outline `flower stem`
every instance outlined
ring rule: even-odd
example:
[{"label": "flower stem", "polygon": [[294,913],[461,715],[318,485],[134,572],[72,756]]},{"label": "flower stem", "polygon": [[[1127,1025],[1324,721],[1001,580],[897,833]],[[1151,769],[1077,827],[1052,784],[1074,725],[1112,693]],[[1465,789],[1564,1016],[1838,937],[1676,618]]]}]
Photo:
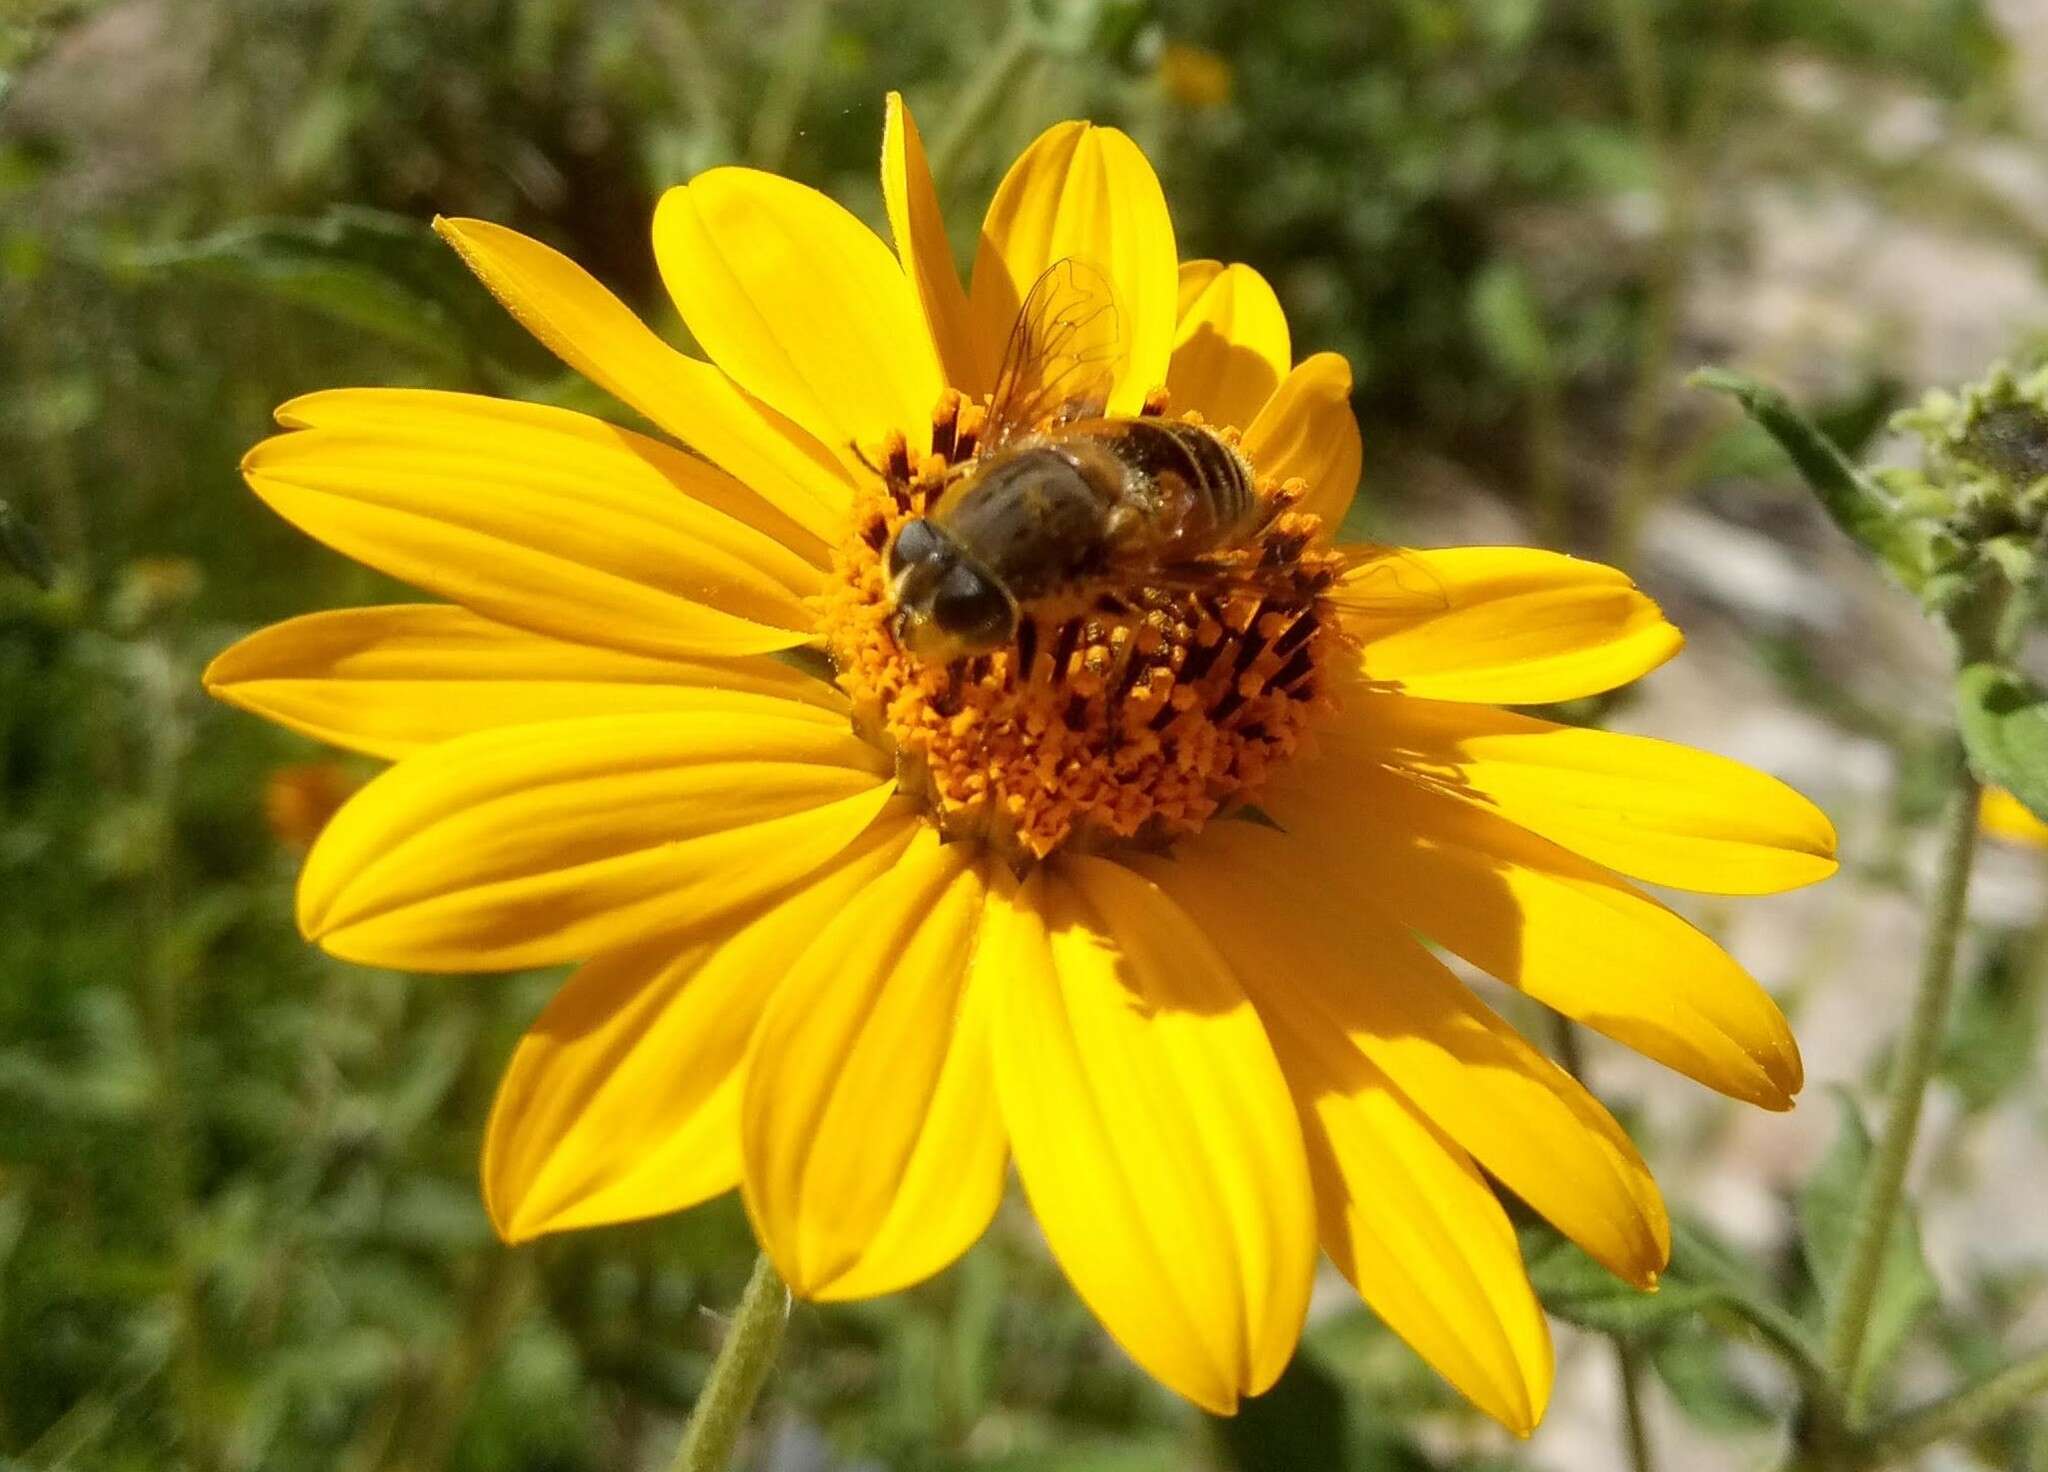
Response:
[{"label": "flower stem", "polygon": [[1642,1369],[1636,1347],[1623,1338],[1615,1341],[1617,1371],[1621,1390],[1625,1432],[1631,1472],[1655,1472],[1657,1464],[1653,1449],[1642,1391]]},{"label": "flower stem", "polygon": [[748,161],[757,168],[779,172],[787,171],[791,148],[802,114],[803,103],[818,69],[819,60],[829,34],[830,0],[808,0],[807,4],[791,8],[774,48],[779,62],[756,107],[747,147]]},{"label": "flower stem", "polygon": [[1825,1407],[1832,1401],[1833,1387],[1817,1350],[1809,1341],[1804,1327],[1777,1305],[1745,1293],[1728,1292],[1722,1301],[1725,1309],[1748,1326],[1765,1346],[1782,1360],[1797,1379],[1809,1402]]},{"label": "flower stem", "polygon": [[1898,1416],[1873,1428],[1866,1440],[1874,1463],[1886,1465],[1932,1444],[1975,1429],[2023,1406],[2048,1388],[2048,1349],[2024,1358],[1974,1384],[1919,1409]]},{"label": "flower stem", "polygon": [[1650,259],[1637,338],[1635,372],[1625,416],[1625,433],[1606,560],[1619,567],[1632,566],[1639,548],[1643,524],[1660,488],[1659,446],[1679,302],[1689,251],[1690,213],[1683,190],[1682,165],[1670,138],[1658,34],[1646,0],[1610,0],[1609,11],[1613,43],[1622,69],[1634,130],[1656,173],[1656,198],[1663,216]]},{"label": "flower stem", "polygon": [[672,1472],[724,1472],[730,1465],[735,1445],[775,1359],[785,1329],[790,1303],[788,1291],[765,1253],[758,1258],[709,1377],[693,1411],[672,1467]]},{"label": "flower stem", "polygon": [[1847,1398],[1852,1423],[1860,1397],[1860,1364],[1882,1271],[1918,1129],[1924,1097],[1939,1058],[1948,1015],[1978,829],[1979,783],[1959,756],[1951,783],[1939,866],[1914,1008],[1893,1065],[1882,1134],[1858,1201],[1848,1259],[1830,1327],[1827,1351],[1828,1367]]},{"label": "flower stem", "polygon": [[[1657,1463],[1642,1396],[1642,1367],[1639,1347],[1624,1335],[1610,1335],[1622,1409],[1623,1430],[1630,1472],[1655,1472]],[[1577,1031],[1569,1018],[1553,1014],[1551,1018],[1554,1050],[1557,1061],[1571,1076],[1583,1082],[1585,1063]]]},{"label": "flower stem", "polygon": [[998,104],[1017,86],[1019,69],[1035,54],[1037,43],[1026,6],[1017,6],[1007,26],[984,55],[983,61],[961,89],[928,151],[929,165],[942,199],[958,186],[959,174],[971,144],[983,134]]}]

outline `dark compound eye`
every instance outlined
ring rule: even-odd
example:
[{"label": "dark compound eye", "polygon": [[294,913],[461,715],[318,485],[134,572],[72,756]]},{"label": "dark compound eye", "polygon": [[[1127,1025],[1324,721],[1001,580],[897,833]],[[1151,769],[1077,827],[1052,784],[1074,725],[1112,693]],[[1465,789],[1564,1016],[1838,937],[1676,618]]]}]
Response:
[{"label": "dark compound eye", "polygon": [[930,560],[942,550],[941,537],[928,519],[918,518],[904,524],[899,530],[889,553],[889,572],[892,578],[900,576],[905,568]]},{"label": "dark compound eye", "polygon": [[968,565],[957,564],[947,572],[932,594],[931,619],[944,633],[970,647],[987,648],[1007,640],[1014,627],[1014,611],[1009,600],[999,587]]}]

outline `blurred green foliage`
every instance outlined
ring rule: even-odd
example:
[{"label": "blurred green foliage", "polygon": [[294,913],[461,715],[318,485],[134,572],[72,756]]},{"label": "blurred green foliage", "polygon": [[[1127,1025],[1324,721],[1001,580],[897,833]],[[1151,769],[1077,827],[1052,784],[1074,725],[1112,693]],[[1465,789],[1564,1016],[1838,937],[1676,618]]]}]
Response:
[{"label": "blurred green foliage", "polygon": [[[299,538],[239,491],[234,463],[290,395],[340,383],[418,383],[601,404],[509,325],[424,228],[433,212],[492,217],[561,246],[671,332],[646,245],[655,194],[700,167],[738,160],[795,174],[875,218],[882,93],[903,87],[920,114],[963,251],[1000,168],[1046,122],[1082,112],[1129,127],[1165,176],[1184,252],[1252,261],[1277,283],[1298,345],[1349,353],[1374,453],[1458,460],[1527,493],[1557,541],[1599,531],[1631,491],[1567,467],[1632,462],[1634,384],[1662,393],[1673,300],[1707,246],[1700,196],[1750,178],[1869,171],[1828,120],[1784,105],[1777,72],[1816,63],[1996,129],[2007,105],[2002,37],[1975,0],[1399,0],[1371,7],[1237,0],[713,5],[697,0],[5,0],[0,5],[0,605],[0,1393],[0,1455],[27,1467],[583,1469],[660,1465],[748,1266],[747,1228],[733,1204],[507,1253],[492,1240],[476,1197],[475,1158],[497,1069],[556,978],[422,979],[339,966],[297,940],[289,907],[294,854],[264,827],[265,785],[308,744],[202,700],[197,670],[249,626],[396,591]],[[1019,1212],[937,1283],[879,1303],[800,1312],[776,1391],[775,1433],[890,1467],[1130,1471],[1194,1467],[1403,1469],[1529,1466],[1358,1307],[1317,1314],[1302,1360],[1264,1403],[1220,1431],[1127,1366],[1062,1283]],[[1705,1428],[1756,1427],[1782,1407],[1736,1372],[1701,1316],[1730,1300],[1726,1279],[1640,1301],[1551,1243],[1531,1253],[1564,1317],[1641,1336],[1672,1396]],[[1207,48],[1229,64],[1227,99],[1178,99],[1154,69],[1168,41]],[[2037,1012],[2033,991],[1991,977],[1968,998],[1978,1027]],[[1726,469],[1757,449],[1733,430],[1701,464]],[[1943,1316],[1956,1355],[1980,1344]]]}]

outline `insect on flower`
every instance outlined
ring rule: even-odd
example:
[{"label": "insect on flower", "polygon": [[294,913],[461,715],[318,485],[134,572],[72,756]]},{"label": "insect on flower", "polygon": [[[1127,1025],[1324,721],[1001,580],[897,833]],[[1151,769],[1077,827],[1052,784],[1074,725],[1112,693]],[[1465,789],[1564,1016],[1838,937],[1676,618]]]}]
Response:
[{"label": "insect on flower", "polygon": [[314,614],[257,633],[209,669],[217,696],[393,766],[351,798],[314,843],[298,887],[300,927],[331,954],[372,965],[465,972],[581,962],[510,1060],[483,1151],[485,1203],[507,1240],[668,1213],[738,1188],[761,1244],[795,1292],[820,1301],[882,1294],[940,1272],[983,1233],[1013,1166],[1054,1256],[1112,1336],[1160,1381],[1217,1413],[1272,1384],[1296,1345],[1320,1249],[1397,1332],[1486,1412],[1526,1433],[1549,1394],[1552,1351],[1495,1180],[1628,1281],[1652,1284],[1670,1249],[1666,1213],[1643,1161],[1608,1111],[1469,992],[1421,938],[1716,1090],[1783,1109],[1802,1083],[1796,1045],[1771,998],[1721,950],[1631,881],[1742,895],[1787,889],[1832,871],[1833,830],[1813,806],[1772,778],[1704,752],[1502,712],[1613,690],[1670,658],[1680,636],[1618,571],[1524,548],[1392,549],[1339,540],[1361,465],[1348,365],[1329,352],[1297,359],[1277,297],[1249,266],[1180,259],[1162,191],[1140,151],[1116,130],[1064,122],[1030,146],[998,188],[963,285],[909,110],[888,100],[882,185],[895,249],[822,194],[755,170],[715,169],[664,195],[653,222],[656,263],[704,359],[673,350],[581,269],[543,244],[478,220],[438,226],[490,289],[561,358],[686,447],[553,407],[414,389],[336,389],[289,402],[243,472],[269,506],[330,546],[447,600]]},{"label": "insect on flower", "polygon": [[[1268,611],[1300,617],[1335,581],[1344,562],[1401,560],[1396,549],[1367,548],[1304,563],[1309,532],[1283,521],[1289,496],[1260,497],[1253,469],[1232,439],[1199,422],[1152,415],[1106,417],[1115,382],[1118,312],[1106,277],[1071,257],[1048,266],[1023,302],[972,457],[955,463],[952,478],[928,512],[898,526],[887,554],[896,641],[928,660],[986,651],[1016,640],[1022,617],[1054,626],[1092,606],[1112,615],[1145,608],[1173,613],[1205,592],[1225,591],[1256,600]],[[1413,562],[1405,570],[1418,598],[1442,600],[1426,567]]]}]

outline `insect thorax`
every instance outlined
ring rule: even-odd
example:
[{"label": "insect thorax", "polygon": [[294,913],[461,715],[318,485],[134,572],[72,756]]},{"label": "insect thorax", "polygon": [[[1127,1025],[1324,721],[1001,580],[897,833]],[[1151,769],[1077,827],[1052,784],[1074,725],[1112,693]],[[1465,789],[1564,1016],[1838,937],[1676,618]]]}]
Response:
[{"label": "insect thorax", "polygon": [[1077,455],[1046,443],[1003,453],[938,509],[937,518],[963,551],[992,574],[1020,601],[1035,599],[1100,574],[1108,564],[1111,518],[1122,498],[1122,468],[1100,455]]}]

